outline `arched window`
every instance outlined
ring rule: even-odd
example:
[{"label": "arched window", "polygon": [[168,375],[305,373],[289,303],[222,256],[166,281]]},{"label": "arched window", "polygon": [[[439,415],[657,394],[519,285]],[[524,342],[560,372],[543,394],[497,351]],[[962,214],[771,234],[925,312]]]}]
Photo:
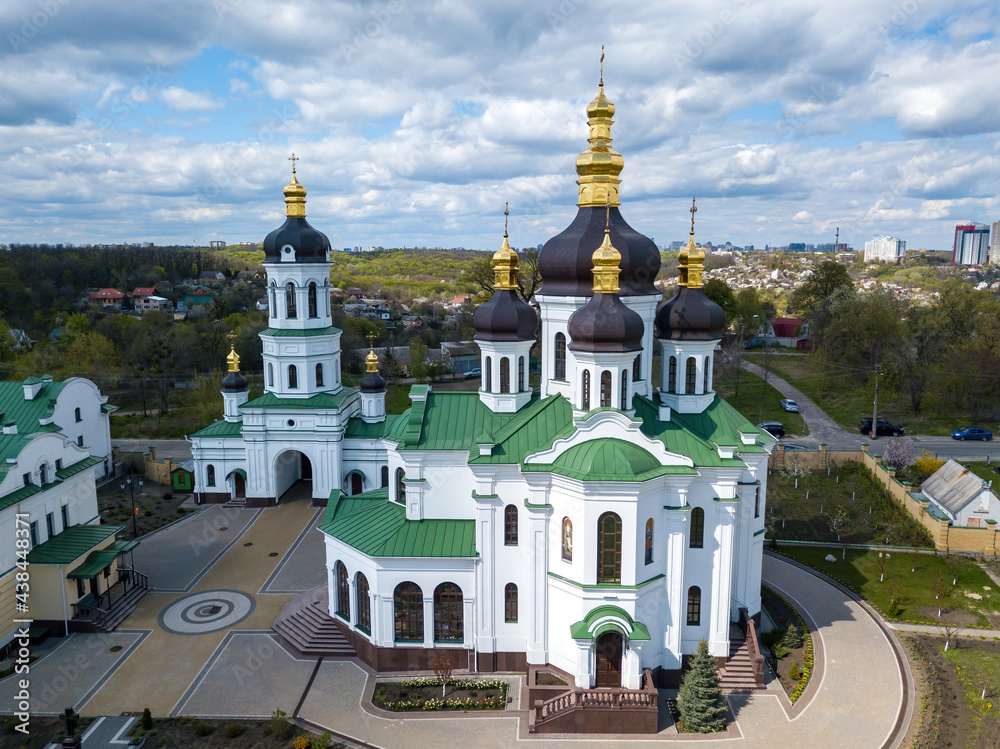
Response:
[{"label": "arched window", "polygon": [[268,366],[268,385],[273,388],[274,385],[274,375],[273,364],[269,363]]},{"label": "arched window", "polygon": [[560,332],[555,335],[554,344],[554,367],[553,378],[559,380],[566,380],[566,338],[564,334]]},{"label": "arched window", "polygon": [[483,389],[487,392],[492,392],[492,357],[486,357],[484,377],[484,385]]},{"label": "arched window", "polygon": [[276,295],[276,284],[272,281],[270,285],[269,294],[269,316],[273,318],[277,318]]},{"label": "arched window", "polygon": [[77,407],[74,412],[76,422],[81,422],[82,418],[81,409]]},{"label": "arched window", "polygon": [[634,383],[642,379],[641,370],[641,353],[637,355],[633,361],[632,378]]},{"label": "arched window", "polygon": [[688,357],[686,365],[685,394],[694,394],[696,386],[696,361],[694,357]]},{"label": "arched window", "polygon": [[356,576],[356,584],[355,588],[356,592],[357,626],[369,635],[371,630],[370,597],[368,581],[364,574],[359,572]]},{"label": "arched window", "polygon": [[590,411],[590,392],[591,388],[590,383],[590,374],[589,370],[584,370],[582,377],[581,388],[582,388],[581,403],[581,408],[586,411]]},{"label": "arched window", "polygon": [[464,642],[463,601],[463,595],[461,589],[453,583],[447,582],[436,587],[434,594],[434,641],[439,642]]},{"label": "arched window", "polygon": [[562,554],[562,559],[566,561],[572,561],[573,545],[573,528],[571,520],[565,516],[562,521],[562,536],[561,540]]},{"label": "arched window", "polygon": [[398,468],[396,472],[396,501],[400,503],[405,503],[405,472],[403,468]]},{"label": "arched window", "polygon": [[608,512],[602,515],[598,522],[598,554],[597,583],[621,583],[622,531],[622,521],[617,514]]},{"label": "arched window", "polygon": [[208,465],[206,471],[206,482],[208,486],[216,486],[216,476],[215,469],[214,465]]},{"label": "arched window", "polygon": [[297,381],[297,369],[295,365],[289,365],[288,370],[288,385],[289,389],[297,389],[298,386]]},{"label": "arched window", "polygon": [[621,385],[620,408],[622,411],[627,410],[629,405],[628,394],[628,374],[627,370],[623,370],[621,374]]},{"label": "arched window", "polygon": [[326,315],[330,315],[330,284],[328,278],[324,283],[323,293],[324,303],[323,307]]},{"label": "arched window", "polygon": [[711,365],[710,364],[710,358],[706,356],[704,361],[703,384],[703,392],[708,394],[709,390],[709,378]]},{"label": "arched window", "polygon": [[422,642],[424,638],[424,613],[423,596],[420,587],[411,582],[399,583],[394,592],[394,607],[395,641],[417,641]]},{"label": "arched window", "polygon": [[700,587],[692,586],[688,591],[687,614],[687,624],[696,626],[700,624],[701,594]]},{"label": "arched window", "polygon": [[337,561],[335,565],[336,588],[337,592],[336,608],[335,610],[337,614],[350,622],[350,594],[348,574],[345,566],[341,561]]},{"label": "arched window", "polygon": [[518,544],[518,511],[516,505],[507,505],[504,510],[504,545],[515,546]]},{"label": "arched window", "polygon": [[510,384],[510,361],[508,357],[502,357],[500,360],[500,393],[508,393],[511,391]]},{"label": "arched window", "polygon": [[517,392],[522,392],[527,390],[527,382],[525,374],[525,358],[521,355],[518,362],[518,383]]},{"label": "arched window", "polygon": [[754,514],[754,518],[759,518],[760,514],[760,487],[758,486],[755,491]]},{"label": "arched window", "polygon": [[505,622],[510,623],[516,623],[518,620],[518,590],[516,584],[512,583],[508,583],[505,587],[504,603],[505,605]]},{"label": "arched window", "polygon": [[388,466],[381,466],[381,480],[380,487],[388,487],[389,483],[389,470]]},{"label": "arched window", "polygon": [[286,293],[286,319],[294,319],[297,317],[295,293],[294,283],[290,282],[285,285]]},{"label": "arched window", "polygon": [[705,514],[703,508],[697,507],[692,510],[691,517],[691,527],[689,544],[690,548],[703,548],[704,542],[704,530]]},{"label": "arched window", "polygon": [[669,357],[668,374],[668,380],[667,391],[670,393],[676,393],[677,365],[677,361],[675,356]]},{"label": "arched window", "polygon": [[600,388],[600,406],[606,408],[611,407],[612,376],[610,372],[606,370],[601,373]]},{"label": "arched window", "polygon": [[644,563],[647,565],[652,563],[653,559],[653,519],[651,518],[647,520],[645,530]]},{"label": "arched window", "polygon": [[310,318],[314,318],[318,317],[317,304],[317,287],[314,282],[310,282],[308,286],[308,315]]},{"label": "arched window", "polygon": [[323,387],[324,383],[323,369],[323,365],[320,363],[315,365],[315,371],[316,387]]}]

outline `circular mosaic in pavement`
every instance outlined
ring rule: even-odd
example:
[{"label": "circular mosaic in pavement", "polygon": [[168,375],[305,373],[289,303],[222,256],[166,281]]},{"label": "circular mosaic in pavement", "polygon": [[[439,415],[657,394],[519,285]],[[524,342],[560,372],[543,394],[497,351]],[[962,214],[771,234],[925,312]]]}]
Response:
[{"label": "circular mosaic in pavement", "polygon": [[197,635],[213,632],[234,626],[248,617],[255,609],[255,600],[250,596],[242,592],[231,590],[217,590],[196,593],[176,601],[163,610],[158,617],[160,625],[169,632],[184,635]]}]

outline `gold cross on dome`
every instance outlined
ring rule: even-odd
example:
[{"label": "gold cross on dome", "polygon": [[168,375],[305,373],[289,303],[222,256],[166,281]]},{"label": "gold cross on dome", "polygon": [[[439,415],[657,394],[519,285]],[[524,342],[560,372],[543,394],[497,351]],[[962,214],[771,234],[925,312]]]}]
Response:
[{"label": "gold cross on dome", "polygon": [[606,208],[606,231],[609,231],[610,225],[610,211],[611,205],[610,194],[607,199]]},{"label": "gold cross on dome", "polygon": [[370,344],[370,348],[373,348],[375,337],[376,339],[376,334],[372,333],[370,333],[366,336],[369,341]]},{"label": "gold cross on dome", "polygon": [[506,238],[508,235],[508,227],[509,205],[509,201],[505,201],[505,224],[504,237]]},{"label": "gold cross on dome", "polygon": [[600,86],[603,86],[603,64],[605,56],[604,45],[602,45],[602,51],[600,61]]},{"label": "gold cross on dome", "polygon": [[692,206],[689,210],[691,214],[691,233],[694,234],[694,224],[695,214],[698,210],[695,203],[695,198],[692,198]]},{"label": "gold cross on dome", "polygon": [[292,162],[293,166],[293,174],[297,173],[296,172],[296,161],[300,160],[300,158],[295,156],[294,151],[289,159]]}]

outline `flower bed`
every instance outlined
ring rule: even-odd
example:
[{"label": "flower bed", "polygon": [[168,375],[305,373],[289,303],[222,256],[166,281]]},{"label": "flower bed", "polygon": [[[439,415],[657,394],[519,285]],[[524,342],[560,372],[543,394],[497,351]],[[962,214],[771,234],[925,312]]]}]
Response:
[{"label": "flower bed", "polygon": [[[793,607],[781,596],[766,586],[762,586],[768,612],[781,634],[787,631],[789,625],[794,623],[802,633],[802,643],[800,647],[787,648],[783,656],[778,659],[778,678],[793,704],[801,696],[809,682],[814,666],[814,660],[812,639],[807,626],[797,610]],[[762,636],[762,640],[773,639]]]},{"label": "flower bed", "polygon": [[473,679],[449,678],[443,683],[438,677],[416,677],[377,683],[371,702],[377,707],[393,711],[488,710],[504,710],[507,702],[507,682],[500,679]]}]

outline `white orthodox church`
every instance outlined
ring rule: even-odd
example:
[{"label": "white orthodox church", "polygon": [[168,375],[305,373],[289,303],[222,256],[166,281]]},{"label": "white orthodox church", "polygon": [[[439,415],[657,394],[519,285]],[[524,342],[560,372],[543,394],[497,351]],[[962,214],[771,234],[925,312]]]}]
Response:
[{"label": "white orthodox church", "polygon": [[[341,623],[361,657],[378,669],[427,668],[441,650],[463,651],[461,663],[480,671],[522,670],[533,664],[553,666],[573,676],[577,687],[639,687],[644,668],[669,681],[703,637],[720,659],[730,653],[730,623],[759,613],[767,458],[774,442],[713,392],[712,365],[724,323],[723,311],[702,293],[703,254],[692,238],[681,254],[680,291],[658,310],[660,255],[653,242],[627,225],[618,208],[622,156],[611,147],[612,105],[602,85],[588,108],[591,144],[578,159],[579,212],[569,227],[546,243],[538,257],[543,283],[538,295],[542,369],[540,389],[530,389],[527,367],[539,316],[516,292],[517,256],[505,239],[494,257],[495,294],[474,313],[483,377],[479,392],[438,392],[423,384],[412,387],[409,411],[385,414],[385,384],[372,351],[360,388],[345,387],[340,377],[340,331],[332,326],[329,307],[330,241],[305,220],[305,189],[294,174],[286,190],[287,220],[264,240],[269,292],[269,326],[262,334],[266,392],[251,401],[234,351],[223,384],[226,417],[192,436],[198,501],[274,505],[295,482],[307,479],[315,502],[327,505],[320,529],[325,536],[330,616]],[[653,356],[657,346],[663,363],[658,381],[653,381]]]}]

